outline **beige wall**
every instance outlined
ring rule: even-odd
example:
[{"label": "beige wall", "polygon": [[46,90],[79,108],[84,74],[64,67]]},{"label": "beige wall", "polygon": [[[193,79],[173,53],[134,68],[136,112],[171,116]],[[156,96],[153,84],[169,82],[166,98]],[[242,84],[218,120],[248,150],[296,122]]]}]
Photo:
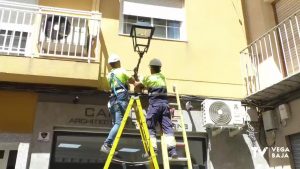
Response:
[{"label": "beige wall", "polygon": [[[240,98],[244,97],[243,90],[240,67],[239,52],[246,44],[244,25],[239,23],[239,18],[243,24],[243,16],[240,2],[235,1],[234,6],[231,1],[220,1],[216,0],[204,1],[190,1],[186,0],[185,9],[186,7],[187,29],[187,42],[169,41],[155,39],[151,41],[149,52],[145,55],[140,68],[140,74],[149,74],[148,65],[149,60],[155,57],[159,57],[163,63],[162,72],[166,75],[170,90],[171,84],[176,84],[183,94],[207,96],[209,97]],[[138,55],[133,52],[132,42],[130,37],[118,35],[119,31],[119,0],[101,0],[100,9],[103,15],[101,41],[102,48],[101,52],[102,64],[104,65],[107,61],[108,54],[113,52],[121,55],[123,67],[131,71],[137,63]],[[101,72],[102,78],[107,72],[107,67],[102,68]]]},{"label": "beige wall", "polygon": [[248,43],[252,42],[261,36],[269,30],[276,25],[274,12],[272,4],[263,0],[254,0],[248,1],[250,0],[246,0],[243,2],[244,6],[244,14],[246,17],[248,38]]},{"label": "beige wall", "polygon": [[6,81],[31,83],[50,84],[80,86],[95,87],[99,86],[98,81],[99,63],[92,63],[69,61],[56,60],[42,59],[34,58],[22,57],[0,56],[0,72],[6,72],[4,73],[0,73],[0,79],[4,79]]},{"label": "beige wall", "polygon": [[38,0],[39,4],[40,5],[56,7],[66,8],[80,10],[86,10],[88,11],[92,9],[93,0]]},{"label": "beige wall", "polygon": [[4,91],[0,90],[0,133],[4,132],[19,133],[32,133],[35,114],[35,110],[37,102],[37,94],[28,92],[16,92]]},{"label": "beige wall", "polygon": [[[183,94],[204,96],[208,97],[241,99],[244,95],[244,89],[241,76],[240,61],[239,52],[246,44],[242,6],[240,1],[220,1],[216,0],[204,1],[205,0],[195,1],[185,0],[186,21],[187,35],[187,41],[152,40],[149,52],[145,56],[141,63],[140,74],[144,75],[149,74],[148,65],[149,60],[155,57],[161,58],[163,65],[162,71],[167,76],[169,92],[173,83],[176,84],[181,92]],[[99,65],[86,66],[78,62],[58,61],[43,61],[36,59],[41,65],[35,66],[31,64],[26,65],[20,68],[16,66],[17,70],[8,69],[16,74],[25,74],[32,75],[39,71],[39,77],[34,80],[25,80],[25,82],[47,83],[54,84],[91,86],[93,87],[99,85],[94,81],[99,72],[100,86],[100,90],[107,90],[107,83],[104,76],[107,72],[107,58],[110,53],[116,53],[122,56],[122,64],[126,69],[131,70],[135,67],[138,58],[137,54],[133,52],[132,41],[128,36],[119,35],[119,22],[120,0],[102,0],[100,4],[100,11],[103,15],[100,38],[101,44],[100,67],[100,74],[99,71]],[[44,5],[76,9],[89,10],[95,9],[96,0],[69,0],[65,1],[53,0],[40,0],[39,4]],[[23,82],[24,79],[33,79],[28,76],[11,77],[7,73],[5,78],[12,78],[13,81]],[[16,62],[21,65],[23,64],[23,59]],[[23,69],[28,70],[23,73]],[[6,70],[0,70],[2,72],[6,72]]]},{"label": "beige wall", "polygon": [[[275,39],[273,32],[269,34],[261,37],[270,30],[276,25],[275,16],[272,3],[268,2],[265,0],[244,0],[243,3],[244,14],[246,22],[246,28],[248,44],[252,43],[247,50],[245,45],[243,48],[243,53],[245,54],[240,56],[244,57],[243,73],[245,77],[245,81],[248,80],[248,96],[278,82],[285,76],[285,70],[281,70],[282,64],[278,58],[282,57],[280,52],[281,52],[280,42],[277,33]],[[269,76],[271,69],[273,73],[273,76]],[[256,41],[258,38],[262,38],[260,40]],[[277,50],[276,45],[280,48]],[[257,67],[256,63],[260,63]],[[271,43],[269,41],[271,38]]]}]

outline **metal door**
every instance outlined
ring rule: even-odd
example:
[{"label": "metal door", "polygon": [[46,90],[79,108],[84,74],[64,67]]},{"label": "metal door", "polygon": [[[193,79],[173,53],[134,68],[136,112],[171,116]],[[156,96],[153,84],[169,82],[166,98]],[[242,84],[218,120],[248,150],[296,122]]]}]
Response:
[{"label": "metal door", "polygon": [[293,156],[294,163],[295,169],[300,169],[300,133],[293,135],[290,136],[291,150],[291,152]]}]

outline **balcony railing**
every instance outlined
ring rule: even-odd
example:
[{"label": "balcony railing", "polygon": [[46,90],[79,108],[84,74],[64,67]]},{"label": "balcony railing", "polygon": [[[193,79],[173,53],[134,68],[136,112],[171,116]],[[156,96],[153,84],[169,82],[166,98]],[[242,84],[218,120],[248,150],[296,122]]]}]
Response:
[{"label": "balcony railing", "polygon": [[[241,52],[241,57],[243,77],[246,85],[247,93],[247,97],[252,95],[284,81],[288,81],[291,78],[298,75],[300,71],[300,24],[300,11],[298,11],[292,15],[267,32],[244,49]],[[272,92],[269,92],[270,95],[279,95],[281,90],[287,89],[295,87],[297,82],[291,85],[286,84],[282,84],[275,89],[275,87]]]},{"label": "balcony railing", "polygon": [[73,10],[69,9],[57,8],[5,1],[0,0],[0,55],[10,55],[30,57],[45,57],[81,60],[85,60],[89,62],[97,61],[99,56],[100,46],[99,38],[100,28],[101,14],[97,12],[92,12]]}]

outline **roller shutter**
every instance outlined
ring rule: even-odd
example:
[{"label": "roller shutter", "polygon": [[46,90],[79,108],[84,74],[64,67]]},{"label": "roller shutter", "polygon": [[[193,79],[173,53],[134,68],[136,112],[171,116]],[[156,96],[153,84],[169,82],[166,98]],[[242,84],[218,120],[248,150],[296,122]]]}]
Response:
[{"label": "roller shutter", "polygon": [[[300,24],[300,12],[296,12],[300,10],[300,1],[298,0],[279,0],[275,5],[276,12],[277,18],[278,23],[283,23],[278,27],[279,29],[279,37],[281,37],[281,48],[283,52],[284,57],[288,75],[291,75],[295,73],[300,71],[300,66],[299,68],[300,62],[300,28],[299,30]],[[298,26],[297,24],[298,21]]]},{"label": "roller shutter", "polygon": [[184,0],[124,0],[123,3],[123,14],[128,15],[140,16],[153,18],[157,18],[171,20],[175,20],[182,21],[184,17],[183,4]]},{"label": "roller shutter", "polygon": [[295,169],[300,169],[300,133],[298,134],[297,134],[290,136],[291,150],[291,152],[293,156]]}]

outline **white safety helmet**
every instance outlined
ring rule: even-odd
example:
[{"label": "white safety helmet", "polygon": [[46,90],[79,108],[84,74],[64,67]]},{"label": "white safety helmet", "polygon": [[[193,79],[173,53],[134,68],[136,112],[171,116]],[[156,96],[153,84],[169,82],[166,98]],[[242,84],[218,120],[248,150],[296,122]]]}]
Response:
[{"label": "white safety helmet", "polygon": [[110,63],[114,63],[120,61],[120,57],[116,54],[110,54],[109,59],[108,57],[108,61],[109,65]]}]

